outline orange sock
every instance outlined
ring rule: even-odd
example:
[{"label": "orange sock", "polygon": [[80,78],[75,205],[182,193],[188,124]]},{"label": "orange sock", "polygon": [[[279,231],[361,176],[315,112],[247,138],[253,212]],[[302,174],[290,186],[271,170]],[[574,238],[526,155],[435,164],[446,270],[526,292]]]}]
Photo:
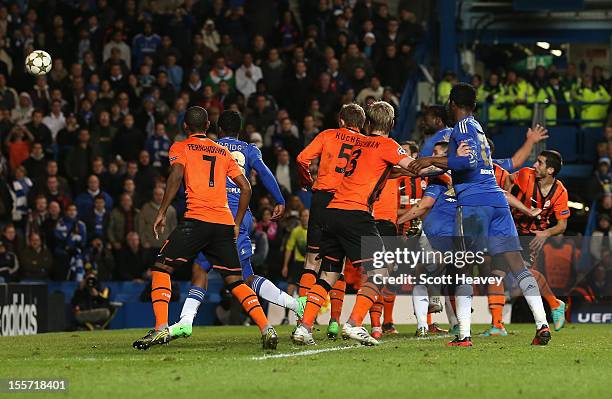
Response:
[{"label": "orange sock", "polygon": [[264,312],[254,291],[243,282],[239,283],[232,288],[229,287],[232,294],[239,302],[248,315],[258,326],[262,332],[264,331],[269,324],[268,320]]},{"label": "orange sock", "polygon": [[312,270],[304,269],[302,274],[298,286],[298,295],[301,297],[307,295],[310,290],[317,280],[317,273]]},{"label": "orange sock", "polygon": [[151,299],[156,322],[155,323],[155,329],[158,330],[168,325],[168,309],[171,296],[171,282],[169,273],[157,271],[152,271],[152,284]]},{"label": "orange sock", "polygon": [[302,319],[302,323],[306,328],[310,329],[313,325],[320,308],[324,305],[327,299],[327,296],[331,289],[330,285],[326,281],[319,279],[315,285],[310,290],[307,295],[307,302]]},{"label": "orange sock", "polygon": [[384,287],[381,292],[383,301],[384,311],[384,324],[393,324],[393,314],[394,306],[396,298],[396,294],[388,289]]},{"label": "orange sock", "polygon": [[338,321],[340,318],[343,303],[345,295],[346,283],[342,274],[334,285],[329,293],[331,304],[331,319]]},{"label": "orange sock", "polygon": [[350,318],[354,326],[361,326],[364,319],[369,310],[377,301],[380,295],[380,291],[376,284],[369,280],[360,288],[357,294],[355,304],[352,312]]},{"label": "orange sock", "polygon": [[371,324],[372,327],[381,327],[381,317],[383,310],[384,306],[382,298],[382,294],[381,296],[380,294],[378,300],[374,303],[370,309],[369,314],[370,314]]},{"label": "orange sock", "polygon": [[432,315],[433,314],[429,313],[427,315],[427,324],[428,326],[432,324]]},{"label": "orange sock", "polygon": [[553,293],[548,284],[544,276],[538,271],[532,268],[531,271],[538,284],[541,296],[546,300],[549,305],[551,309],[559,308],[560,304],[557,298]]},{"label": "orange sock", "polygon": [[503,324],[502,319],[503,309],[505,302],[504,288],[503,283],[499,284],[488,284],[488,304],[490,312],[492,316],[492,326],[498,328],[503,328]]}]

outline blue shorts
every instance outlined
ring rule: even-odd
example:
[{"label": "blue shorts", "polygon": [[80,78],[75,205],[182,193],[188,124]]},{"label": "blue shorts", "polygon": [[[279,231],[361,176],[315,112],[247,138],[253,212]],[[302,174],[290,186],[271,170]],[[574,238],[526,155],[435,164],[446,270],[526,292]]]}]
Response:
[{"label": "blue shorts", "polygon": [[[250,260],[253,253],[252,245],[249,234],[253,222],[250,210],[245,213],[240,229],[237,241],[237,248],[241,266],[243,279],[245,280],[254,274]],[[202,253],[199,253],[194,262],[199,265],[204,271],[209,272],[213,266],[210,263]]]},{"label": "blue shorts", "polygon": [[423,223],[423,230],[426,236],[427,240],[429,244],[433,249],[442,252],[451,251],[454,249],[454,223],[449,222],[446,226],[450,226],[453,230],[449,230],[449,228],[445,227],[438,228]]},{"label": "blue shorts", "polygon": [[464,250],[475,251],[482,251],[492,256],[507,252],[522,251],[518,237],[517,231],[509,208],[505,207],[479,206],[458,206],[458,212],[457,235],[463,237]]},{"label": "blue shorts", "polygon": [[427,236],[427,241],[431,247],[433,249],[437,251],[442,252],[452,251],[455,249],[454,240],[454,236]]},{"label": "blue shorts", "polygon": [[441,252],[452,251],[454,247],[455,227],[456,215],[445,212],[430,212],[423,222],[422,226],[428,242],[431,247],[436,250]]}]

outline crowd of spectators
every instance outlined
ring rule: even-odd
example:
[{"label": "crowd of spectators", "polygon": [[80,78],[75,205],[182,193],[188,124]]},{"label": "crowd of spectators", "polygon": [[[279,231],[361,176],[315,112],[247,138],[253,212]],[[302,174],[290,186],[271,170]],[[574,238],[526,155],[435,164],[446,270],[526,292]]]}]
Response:
[{"label": "crowd of spectators", "polygon": [[[166,232],[156,240],[151,227],[164,192],[169,149],[172,143],[186,138],[181,124],[186,108],[194,104],[207,108],[212,123],[210,134],[214,139],[217,119],[222,110],[238,110],[245,120],[243,139],[258,146],[287,198],[287,214],[279,221],[270,220],[272,201],[254,176],[250,176],[254,189],[252,209],[256,217],[253,238],[258,245],[253,263],[265,273],[281,274],[282,250],[292,228],[300,224],[300,213],[309,199],[297,186],[294,157],[322,129],[336,125],[336,114],[342,104],[355,101],[365,103],[384,98],[397,108],[406,77],[414,71],[413,48],[423,38],[423,28],[411,7],[420,2],[401,1],[398,10],[390,10],[386,1],[304,1],[293,11],[287,1],[162,0],[32,1],[0,1],[0,180],[0,281],[80,279],[96,268],[99,280],[143,281],[163,240],[182,216],[183,205],[179,199],[169,213]],[[45,49],[53,58],[53,68],[48,75],[34,78],[23,69],[24,58],[35,49]]]},{"label": "crowd of spectators", "polygon": [[[480,118],[492,126],[499,122],[530,123],[534,114],[535,105],[539,104],[543,110],[543,117],[546,121],[547,126],[577,124],[586,127],[612,126],[612,117],[610,106],[612,87],[612,80],[605,77],[603,68],[595,65],[588,74],[585,67],[578,68],[574,63],[570,63],[560,72],[553,63],[549,67],[537,66],[533,72],[521,73],[514,70],[489,72],[485,80],[479,73],[472,76],[471,83],[477,89]],[[457,74],[446,72],[437,86],[437,98],[440,103],[445,103],[453,84],[457,82]]]}]

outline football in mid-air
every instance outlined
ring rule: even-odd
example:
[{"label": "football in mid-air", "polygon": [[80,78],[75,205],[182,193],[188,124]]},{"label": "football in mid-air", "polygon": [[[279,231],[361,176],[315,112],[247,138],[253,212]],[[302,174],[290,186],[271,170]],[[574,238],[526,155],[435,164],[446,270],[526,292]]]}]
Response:
[{"label": "football in mid-air", "polygon": [[35,50],[29,54],[26,58],[25,63],[26,70],[31,74],[37,76],[44,75],[50,72],[52,68],[52,59],[50,55],[46,52],[41,50]]}]

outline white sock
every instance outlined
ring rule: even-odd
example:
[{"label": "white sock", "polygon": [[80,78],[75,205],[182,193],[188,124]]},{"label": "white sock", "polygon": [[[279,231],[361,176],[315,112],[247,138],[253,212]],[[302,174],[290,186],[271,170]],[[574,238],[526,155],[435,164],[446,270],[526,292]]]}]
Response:
[{"label": "white sock", "polygon": [[263,277],[255,275],[251,285],[251,287],[258,296],[270,302],[293,311],[297,311],[297,301],[291,296],[277,287],[270,281]]},{"label": "white sock", "polygon": [[422,285],[415,285],[413,289],[413,302],[415,315],[417,320],[418,328],[424,328],[428,329],[427,320],[427,315],[429,304],[429,299],[428,292],[426,286]]},{"label": "white sock", "polygon": [[198,311],[200,305],[204,298],[206,292],[204,289],[197,287],[191,287],[188,296],[185,301],[183,305],[180,317],[179,323],[183,325],[193,325],[193,321]]},{"label": "white sock", "polygon": [[543,324],[548,324],[546,318],[546,314],[537,282],[530,271],[528,269],[524,269],[515,275],[515,276],[534,317],[537,329],[541,328]]},{"label": "white sock", "polygon": [[463,339],[471,336],[470,327],[471,329],[471,310],[473,291],[473,286],[466,284],[456,286],[456,310],[459,328],[459,339]]},{"label": "white sock", "polygon": [[446,295],[448,296],[445,296],[445,308],[446,314],[450,324],[451,328],[457,325],[458,325],[458,321],[450,301],[450,296]]}]

